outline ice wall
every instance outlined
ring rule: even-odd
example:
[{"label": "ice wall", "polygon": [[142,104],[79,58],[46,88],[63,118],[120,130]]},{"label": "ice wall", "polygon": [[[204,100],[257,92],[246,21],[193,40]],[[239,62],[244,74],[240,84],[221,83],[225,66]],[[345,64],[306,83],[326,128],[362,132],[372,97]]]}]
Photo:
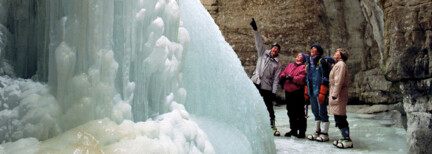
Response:
[{"label": "ice wall", "polygon": [[[92,120],[108,117],[117,122],[127,119],[138,121],[142,121],[170,111],[170,106],[172,102],[184,103],[186,92],[182,87],[180,67],[182,61],[183,49],[189,38],[187,30],[180,26],[179,12],[177,2],[173,0],[147,1],[85,0],[73,1],[10,1],[4,0],[0,2],[2,8],[9,8],[2,11],[0,27],[1,41],[0,45],[1,63],[11,62],[14,69],[18,77],[27,78],[30,74],[32,79],[40,81],[47,81],[51,92],[55,97],[62,113],[58,118],[58,125],[61,130],[68,130]],[[6,72],[10,69],[9,65],[1,65],[2,72]],[[8,40],[15,40],[15,44],[8,44]],[[171,102],[166,99],[168,95],[172,97]],[[12,46],[10,50],[6,50],[8,46]],[[13,73],[2,73],[8,75]]]},{"label": "ice wall", "polygon": [[[178,5],[174,0],[164,1],[105,1],[95,0],[93,1],[70,1],[52,2],[48,4],[63,8],[64,17],[51,20],[58,30],[54,35],[50,36],[50,46],[54,46],[49,53],[50,57],[48,81],[64,111],[64,115],[60,121],[68,121],[60,125],[66,130],[77,126],[91,120],[107,117],[120,122],[124,119],[133,119],[137,121],[143,121],[169,111],[170,102],[165,99],[168,95],[173,94],[173,101],[184,100],[185,93],[181,86],[180,79],[181,74],[179,70],[181,63],[184,42],[188,42],[187,32],[179,26]],[[53,11],[51,16],[56,16],[58,12]],[[179,35],[183,39],[178,39]]]},{"label": "ice wall", "polygon": [[61,131],[56,124],[58,115],[60,117],[60,109],[54,96],[49,93],[49,87],[43,84],[34,82],[30,80],[18,79],[14,79],[7,76],[0,76],[0,142],[5,142],[15,141],[21,138],[32,137],[44,140],[56,135]]},{"label": "ice wall", "polygon": [[189,32],[191,37],[187,52],[185,56],[184,75],[185,86],[188,92],[188,96],[185,105],[188,111],[192,114],[198,116],[197,120],[200,125],[207,132],[210,139],[214,144],[216,152],[221,153],[276,153],[272,134],[269,126],[270,124],[268,113],[262,99],[257,90],[245,72],[239,59],[231,47],[225,40],[219,28],[214,22],[207,10],[201,5],[199,0],[187,0],[185,1],[180,1],[181,18],[184,22],[184,26]]},{"label": "ice wall", "polygon": [[[274,145],[264,105],[258,92],[244,72],[239,60],[231,48],[224,40],[216,25],[198,0],[182,1],[180,6],[176,0],[54,0],[26,1],[0,0],[1,7],[9,8],[1,11],[1,25],[8,25],[1,32],[10,33],[7,37],[0,35],[1,40],[15,40],[2,48],[0,62],[10,61],[16,76],[24,78],[32,78],[32,80],[23,80],[6,76],[0,90],[4,102],[0,111],[1,121],[0,135],[9,137],[1,138],[0,153],[65,152],[80,151],[84,152],[145,153],[163,152],[172,153],[257,153],[275,153]],[[33,85],[41,85],[29,89]],[[42,125],[34,125],[36,121]],[[2,70],[8,67],[1,66]]]}]

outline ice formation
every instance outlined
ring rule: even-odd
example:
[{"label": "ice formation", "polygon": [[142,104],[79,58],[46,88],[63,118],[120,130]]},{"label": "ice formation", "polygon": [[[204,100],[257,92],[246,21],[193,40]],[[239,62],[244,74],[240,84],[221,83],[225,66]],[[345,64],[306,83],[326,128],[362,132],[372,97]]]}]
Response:
[{"label": "ice formation", "polygon": [[244,71],[239,60],[220,32],[213,20],[198,0],[177,1],[173,0],[92,0],[26,1],[0,0],[0,103],[0,153],[100,153],[275,153],[275,147],[268,123],[268,116],[261,98]]}]

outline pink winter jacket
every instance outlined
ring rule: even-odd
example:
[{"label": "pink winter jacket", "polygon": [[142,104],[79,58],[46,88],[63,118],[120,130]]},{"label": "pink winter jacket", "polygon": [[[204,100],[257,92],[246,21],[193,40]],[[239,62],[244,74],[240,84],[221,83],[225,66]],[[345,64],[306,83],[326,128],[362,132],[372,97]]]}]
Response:
[{"label": "pink winter jacket", "polygon": [[288,92],[293,92],[299,90],[303,88],[305,84],[305,79],[306,75],[305,66],[304,64],[298,64],[294,62],[294,63],[289,64],[280,75],[280,78],[282,78],[286,76],[290,76],[294,78],[293,79],[292,81],[286,80],[285,84],[284,85],[284,89]]},{"label": "pink winter jacket", "polygon": [[[330,82],[329,104],[329,106],[330,114],[337,115],[346,115],[346,107],[348,100],[348,92],[349,76],[348,69],[344,61],[343,60],[339,60],[334,66],[331,71],[329,76]],[[335,99],[331,98],[333,97],[337,99]]]}]

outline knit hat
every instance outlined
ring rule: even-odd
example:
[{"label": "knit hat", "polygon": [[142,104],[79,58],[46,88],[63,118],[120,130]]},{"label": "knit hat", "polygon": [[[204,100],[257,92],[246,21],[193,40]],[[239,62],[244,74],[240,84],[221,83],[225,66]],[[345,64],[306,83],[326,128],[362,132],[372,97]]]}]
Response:
[{"label": "knit hat", "polygon": [[281,50],[281,48],[279,44],[275,43],[270,47],[272,48],[276,46],[276,48],[277,46],[280,52]]},{"label": "knit hat", "polygon": [[318,44],[315,44],[311,45],[310,49],[313,49],[311,48],[316,47],[319,53],[318,55],[323,55],[323,51],[322,47]]},{"label": "knit hat", "polygon": [[299,53],[301,54],[303,59],[303,63],[307,62],[306,61],[307,56],[303,53]]}]

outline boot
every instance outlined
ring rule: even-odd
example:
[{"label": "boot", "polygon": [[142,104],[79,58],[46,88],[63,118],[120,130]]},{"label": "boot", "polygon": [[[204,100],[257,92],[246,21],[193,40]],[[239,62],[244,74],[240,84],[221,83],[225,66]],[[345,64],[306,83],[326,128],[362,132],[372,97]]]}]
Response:
[{"label": "boot", "polygon": [[272,129],[276,128],[275,124],[275,120],[273,118],[272,120],[271,118],[270,123]]},{"label": "boot", "polygon": [[321,133],[316,139],[316,141],[325,142],[329,141],[328,132],[329,126],[329,122],[323,122],[323,128]]},{"label": "boot", "polygon": [[344,138],[337,140],[333,142],[333,145],[337,147],[338,148],[344,149],[349,148],[353,148],[353,143],[351,139],[352,138]]},{"label": "boot", "polygon": [[273,119],[271,119],[271,127],[273,131],[274,136],[280,136],[280,133],[277,129],[275,125],[275,120]]},{"label": "boot", "polygon": [[287,137],[293,136],[297,136],[298,134],[297,135],[297,130],[291,130],[288,132],[286,132],[284,136]]},{"label": "boot", "polygon": [[346,127],[341,129],[340,130],[343,138],[347,139],[350,138],[349,133],[350,135],[349,128],[350,127]]},{"label": "boot", "polygon": [[280,133],[277,129],[273,129],[273,132],[274,136],[280,136]]},{"label": "boot", "polygon": [[343,138],[333,142],[333,145],[339,148],[352,148],[353,146],[353,144],[351,138],[349,136],[350,132],[349,131],[349,127],[345,127],[345,128],[340,129],[341,133],[343,137]]},{"label": "boot", "polygon": [[321,121],[315,121],[316,127],[316,132],[313,134],[308,135],[307,139],[308,138],[310,140],[314,140],[318,137],[321,132],[320,125]]},{"label": "boot", "polygon": [[345,127],[345,128],[340,129],[342,137],[342,138],[333,142],[333,145],[337,146],[337,144],[343,140],[351,140],[349,134],[349,127]]},{"label": "boot", "polygon": [[299,135],[298,133],[297,138],[305,138],[305,130],[299,130]]}]

